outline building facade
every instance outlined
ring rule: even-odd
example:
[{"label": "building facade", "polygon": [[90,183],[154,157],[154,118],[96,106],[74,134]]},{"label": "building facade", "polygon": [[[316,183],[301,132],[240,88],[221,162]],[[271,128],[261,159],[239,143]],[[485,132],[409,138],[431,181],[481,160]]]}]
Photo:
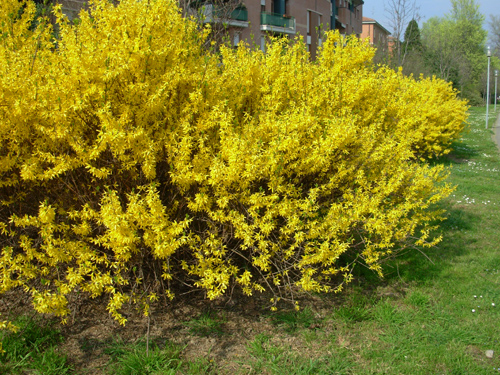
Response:
[{"label": "building facade", "polygon": [[[239,7],[245,10],[244,16],[237,19],[233,15],[227,20],[217,20],[228,25],[228,31],[235,46],[241,40],[257,42],[263,51],[270,36],[278,36],[292,38],[299,36],[304,40],[313,60],[316,56],[318,48],[322,44],[323,34],[326,30],[338,29],[344,36],[353,34],[360,38],[362,31],[362,24],[363,0],[245,0]],[[213,6],[207,2],[204,7],[210,12]],[[214,17],[207,16],[206,21],[210,22],[217,21]],[[233,14],[243,15],[243,12]]]},{"label": "building facade", "polygon": [[[342,34],[347,35],[353,34],[360,37],[362,32],[362,16],[363,0],[204,0],[191,3],[197,6],[190,11],[201,14],[203,22],[223,24],[226,28],[233,45],[237,45],[242,40],[255,43],[264,51],[266,44],[271,36],[291,38],[298,36],[304,40],[313,60],[316,56],[318,48],[322,43],[323,33],[328,30],[339,29]],[[77,16],[79,10],[85,6],[87,0],[56,0],[62,4],[63,11],[71,19]]]},{"label": "building facade", "polygon": [[383,52],[389,52],[389,42],[391,33],[375,20],[367,17],[363,17],[361,39],[369,39],[371,45],[379,49]]},{"label": "building facade", "polygon": [[355,35],[359,38],[362,32],[363,8],[364,1],[360,0],[334,0],[333,3],[335,5],[333,10],[335,23],[334,28],[339,30],[341,34],[348,35]]},{"label": "building facade", "polygon": [[332,5],[331,0],[245,0],[245,6],[248,12],[248,27],[238,27],[229,21],[230,26],[229,31],[233,38],[234,44],[241,40],[251,41],[252,39],[259,44],[261,49],[265,51],[267,41],[273,36],[284,37],[292,39],[298,36],[303,38],[312,57],[315,58],[318,48],[322,42],[322,35],[324,31],[330,29],[332,9]]}]

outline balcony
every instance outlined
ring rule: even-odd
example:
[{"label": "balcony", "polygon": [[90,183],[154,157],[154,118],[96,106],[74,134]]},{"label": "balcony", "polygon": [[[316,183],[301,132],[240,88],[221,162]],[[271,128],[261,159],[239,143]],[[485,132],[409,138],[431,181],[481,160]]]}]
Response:
[{"label": "balcony", "polygon": [[248,9],[238,8],[231,12],[229,19],[239,21],[243,21],[247,22],[248,20]]},{"label": "balcony", "polygon": [[247,9],[243,8],[237,8],[231,11],[222,7],[216,5],[210,4],[205,4],[202,8],[202,14],[204,17],[204,23],[211,23],[218,22],[226,24],[230,26],[241,27],[249,27],[248,17],[248,13]]},{"label": "balcony", "polygon": [[278,33],[295,34],[296,30],[295,17],[289,17],[279,14],[272,13],[266,12],[261,12],[261,25],[260,29],[263,31],[268,31]]}]

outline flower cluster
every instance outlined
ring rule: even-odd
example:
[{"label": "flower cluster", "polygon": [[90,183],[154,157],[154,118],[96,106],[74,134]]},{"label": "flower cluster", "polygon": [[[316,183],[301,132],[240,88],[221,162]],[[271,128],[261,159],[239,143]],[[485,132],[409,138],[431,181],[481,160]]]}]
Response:
[{"label": "flower cluster", "polygon": [[463,128],[467,108],[448,84],[435,78],[415,80],[387,68],[372,66],[374,51],[367,43],[328,32],[317,61],[311,63],[304,43],[276,40],[265,53],[244,46],[207,51],[205,40],[210,31],[183,17],[172,0],[122,1],[117,6],[106,0],[95,0],[90,11],[82,11],[79,22],[70,25],[56,7],[58,38],[53,40],[50,23],[40,20],[33,26],[34,5],[31,1],[5,0],[0,11],[0,241],[0,293],[19,286],[31,294],[36,311],[65,316],[70,308],[67,296],[77,289],[93,297],[109,295],[108,311],[122,324],[127,320],[119,312],[125,303],[135,303],[148,315],[150,302],[163,296],[172,299],[178,286],[205,289],[208,298],[217,298],[236,283],[248,295],[265,290],[274,292],[273,302],[292,297],[295,290],[322,292],[338,291],[352,279],[352,266],[359,261],[380,274],[382,260],[409,244],[428,247],[440,240],[429,235],[441,213],[431,207],[453,190],[444,181],[447,171],[421,162],[424,158],[444,154]]}]

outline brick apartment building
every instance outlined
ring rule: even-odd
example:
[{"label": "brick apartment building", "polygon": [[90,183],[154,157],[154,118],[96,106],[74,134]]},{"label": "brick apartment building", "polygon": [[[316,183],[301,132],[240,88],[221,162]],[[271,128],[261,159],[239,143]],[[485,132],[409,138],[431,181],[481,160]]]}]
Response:
[{"label": "brick apartment building", "polygon": [[[362,14],[363,0],[245,0],[241,7],[233,13],[232,17],[227,21],[230,35],[235,45],[241,40],[251,40],[251,35],[260,45],[261,49],[265,51],[266,39],[272,35],[279,35],[291,38],[298,36],[303,37],[312,58],[315,58],[318,47],[322,44],[322,32],[332,29],[338,29],[343,34],[348,35],[353,34],[360,38],[362,31]],[[212,12],[213,6],[208,5],[208,9]],[[213,20],[212,16],[206,19]],[[239,23],[234,19],[238,17]]]},{"label": "brick apartment building", "polygon": [[362,24],[362,28],[361,39],[370,39],[370,44],[375,47],[382,50],[382,52],[387,52],[390,45],[390,35],[391,33],[375,20],[367,17],[363,17]]},{"label": "brick apartment building", "polygon": [[[296,36],[303,36],[313,59],[316,55],[317,48],[321,45],[323,32],[332,29],[338,29],[343,34],[348,35],[353,34],[360,37],[362,32],[362,17],[364,0],[235,0],[235,5],[225,17],[221,20],[218,3],[227,4],[227,0],[205,0],[200,8],[206,22],[224,22],[228,27],[228,33],[235,46],[242,40],[253,41],[259,44],[261,49],[265,50],[267,38],[272,35],[277,35],[292,38]],[[85,6],[87,0],[55,0],[62,4],[63,12],[71,19],[77,16],[80,9]]]},{"label": "brick apartment building", "polygon": [[334,3],[333,10],[335,17],[335,23],[333,29],[338,29],[342,35],[355,35],[359,38],[362,32],[363,7],[364,1],[358,0],[359,1],[349,0],[336,0],[331,2]]}]

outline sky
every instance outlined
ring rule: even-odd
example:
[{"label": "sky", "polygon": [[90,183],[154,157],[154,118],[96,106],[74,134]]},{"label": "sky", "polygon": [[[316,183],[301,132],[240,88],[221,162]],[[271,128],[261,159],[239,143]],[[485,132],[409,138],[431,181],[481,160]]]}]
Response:
[{"label": "sky", "polygon": [[[451,0],[415,0],[421,17],[419,24],[420,26],[431,17],[442,17],[446,14],[449,14],[451,9]],[[385,10],[388,6],[390,2],[389,0],[364,0],[363,11],[363,16],[375,19],[379,23],[390,31],[390,22],[388,22],[388,16]],[[479,4],[481,13],[485,16],[485,21],[484,28],[488,29],[487,21],[490,19],[490,14],[500,16],[500,0],[475,0],[476,4]]]}]

